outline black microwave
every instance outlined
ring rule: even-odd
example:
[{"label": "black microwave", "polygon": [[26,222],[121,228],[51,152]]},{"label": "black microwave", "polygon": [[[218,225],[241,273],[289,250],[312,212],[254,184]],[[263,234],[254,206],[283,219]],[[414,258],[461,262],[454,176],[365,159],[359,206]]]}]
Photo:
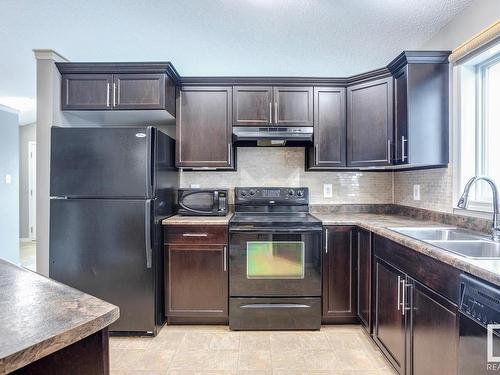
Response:
[{"label": "black microwave", "polygon": [[178,212],[180,215],[191,216],[225,216],[228,211],[228,191],[219,189],[178,189]]}]

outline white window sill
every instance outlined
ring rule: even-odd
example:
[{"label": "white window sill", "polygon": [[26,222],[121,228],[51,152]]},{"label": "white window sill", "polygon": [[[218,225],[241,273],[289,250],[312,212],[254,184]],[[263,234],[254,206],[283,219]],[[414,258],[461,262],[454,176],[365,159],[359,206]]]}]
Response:
[{"label": "white window sill", "polygon": [[466,209],[462,209],[455,207],[453,209],[453,213],[458,215],[478,218],[491,220],[493,214],[492,211],[484,210],[486,209],[478,208],[474,207]]}]

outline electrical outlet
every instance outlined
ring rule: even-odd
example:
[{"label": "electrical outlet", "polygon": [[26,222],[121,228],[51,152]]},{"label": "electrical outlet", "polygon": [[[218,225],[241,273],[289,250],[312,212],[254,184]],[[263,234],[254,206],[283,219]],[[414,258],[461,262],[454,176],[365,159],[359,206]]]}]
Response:
[{"label": "electrical outlet", "polygon": [[333,192],[332,184],[324,184],[323,187],[324,197],[327,198],[332,198]]},{"label": "electrical outlet", "polygon": [[413,185],[413,200],[418,201],[420,200],[420,185]]},{"label": "electrical outlet", "polygon": [[5,184],[11,184],[12,182],[12,176],[10,174],[6,174],[5,177]]}]

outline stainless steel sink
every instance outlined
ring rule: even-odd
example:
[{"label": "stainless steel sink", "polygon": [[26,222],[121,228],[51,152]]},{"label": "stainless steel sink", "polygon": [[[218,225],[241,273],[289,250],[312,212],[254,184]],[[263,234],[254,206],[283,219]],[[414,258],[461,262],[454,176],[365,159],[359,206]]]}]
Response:
[{"label": "stainless steel sink", "polygon": [[500,259],[500,244],[491,240],[487,236],[472,232],[462,229],[450,227],[393,227],[388,229],[430,244],[464,257],[475,259]]},{"label": "stainless steel sink", "polygon": [[427,242],[436,246],[450,251],[462,256],[470,258],[491,259],[495,259],[500,258],[500,244],[492,241],[482,240],[470,240],[468,241],[427,241]]}]

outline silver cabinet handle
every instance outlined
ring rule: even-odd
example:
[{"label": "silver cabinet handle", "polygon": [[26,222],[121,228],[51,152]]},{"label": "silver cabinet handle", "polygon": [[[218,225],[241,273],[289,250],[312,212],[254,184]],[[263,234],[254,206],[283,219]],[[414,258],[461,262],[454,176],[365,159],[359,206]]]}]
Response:
[{"label": "silver cabinet handle", "polygon": [[116,105],[116,84],[114,81],[113,86],[113,107],[117,106]]},{"label": "silver cabinet handle", "polygon": [[387,144],[387,159],[389,165],[391,162],[391,141],[392,140],[388,139]]},{"label": "silver cabinet handle", "polygon": [[402,160],[403,162],[406,161],[407,157],[405,150],[405,144],[407,141],[407,140],[403,135],[401,138],[402,155]]},{"label": "silver cabinet handle", "polygon": [[329,229],[325,228],[325,252],[327,255],[328,251],[328,230]]},{"label": "silver cabinet handle", "polygon": [[401,293],[400,289],[401,283],[401,278],[398,274],[397,279],[398,277],[398,282],[397,299],[397,308],[398,312],[400,310],[401,302]]},{"label": "silver cabinet handle", "polygon": [[111,83],[107,82],[107,90],[106,103],[106,107],[109,107],[110,105],[110,84]]},{"label": "silver cabinet handle", "polygon": [[185,237],[206,237],[209,235],[206,233],[183,233],[182,236]]},{"label": "silver cabinet handle", "polygon": [[404,317],[406,308],[406,303],[405,288],[406,290],[405,280],[403,279],[401,280],[402,286],[402,297],[401,308],[402,314]]},{"label": "silver cabinet handle", "polygon": [[317,142],[314,146],[315,158],[315,164],[318,164],[319,162],[319,150]]},{"label": "silver cabinet handle", "polygon": [[224,246],[223,251],[223,269],[225,273],[227,270],[227,246]]},{"label": "silver cabinet handle", "polygon": [[274,123],[277,124],[278,122],[278,104],[276,101],[274,104],[274,110],[275,114]]},{"label": "silver cabinet handle", "polygon": [[269,123],[271,124],[273,123],[272,114],[272,102],[269,102]]},{"label": "silver cabinet handle", "polygon": [[231,153],[232,155],[232,144],[230,143],[228,143],[228,162],[229,166],[231,166],[231,162],[232,158]]},{"label": "silver cabinet handle", "polygon": [[283,303],[254,303],[256,304],[251,304],[241,305],[240,308],[245,309],[264,309],[283,308],[310,308],[311,306],[305,304]]}]

